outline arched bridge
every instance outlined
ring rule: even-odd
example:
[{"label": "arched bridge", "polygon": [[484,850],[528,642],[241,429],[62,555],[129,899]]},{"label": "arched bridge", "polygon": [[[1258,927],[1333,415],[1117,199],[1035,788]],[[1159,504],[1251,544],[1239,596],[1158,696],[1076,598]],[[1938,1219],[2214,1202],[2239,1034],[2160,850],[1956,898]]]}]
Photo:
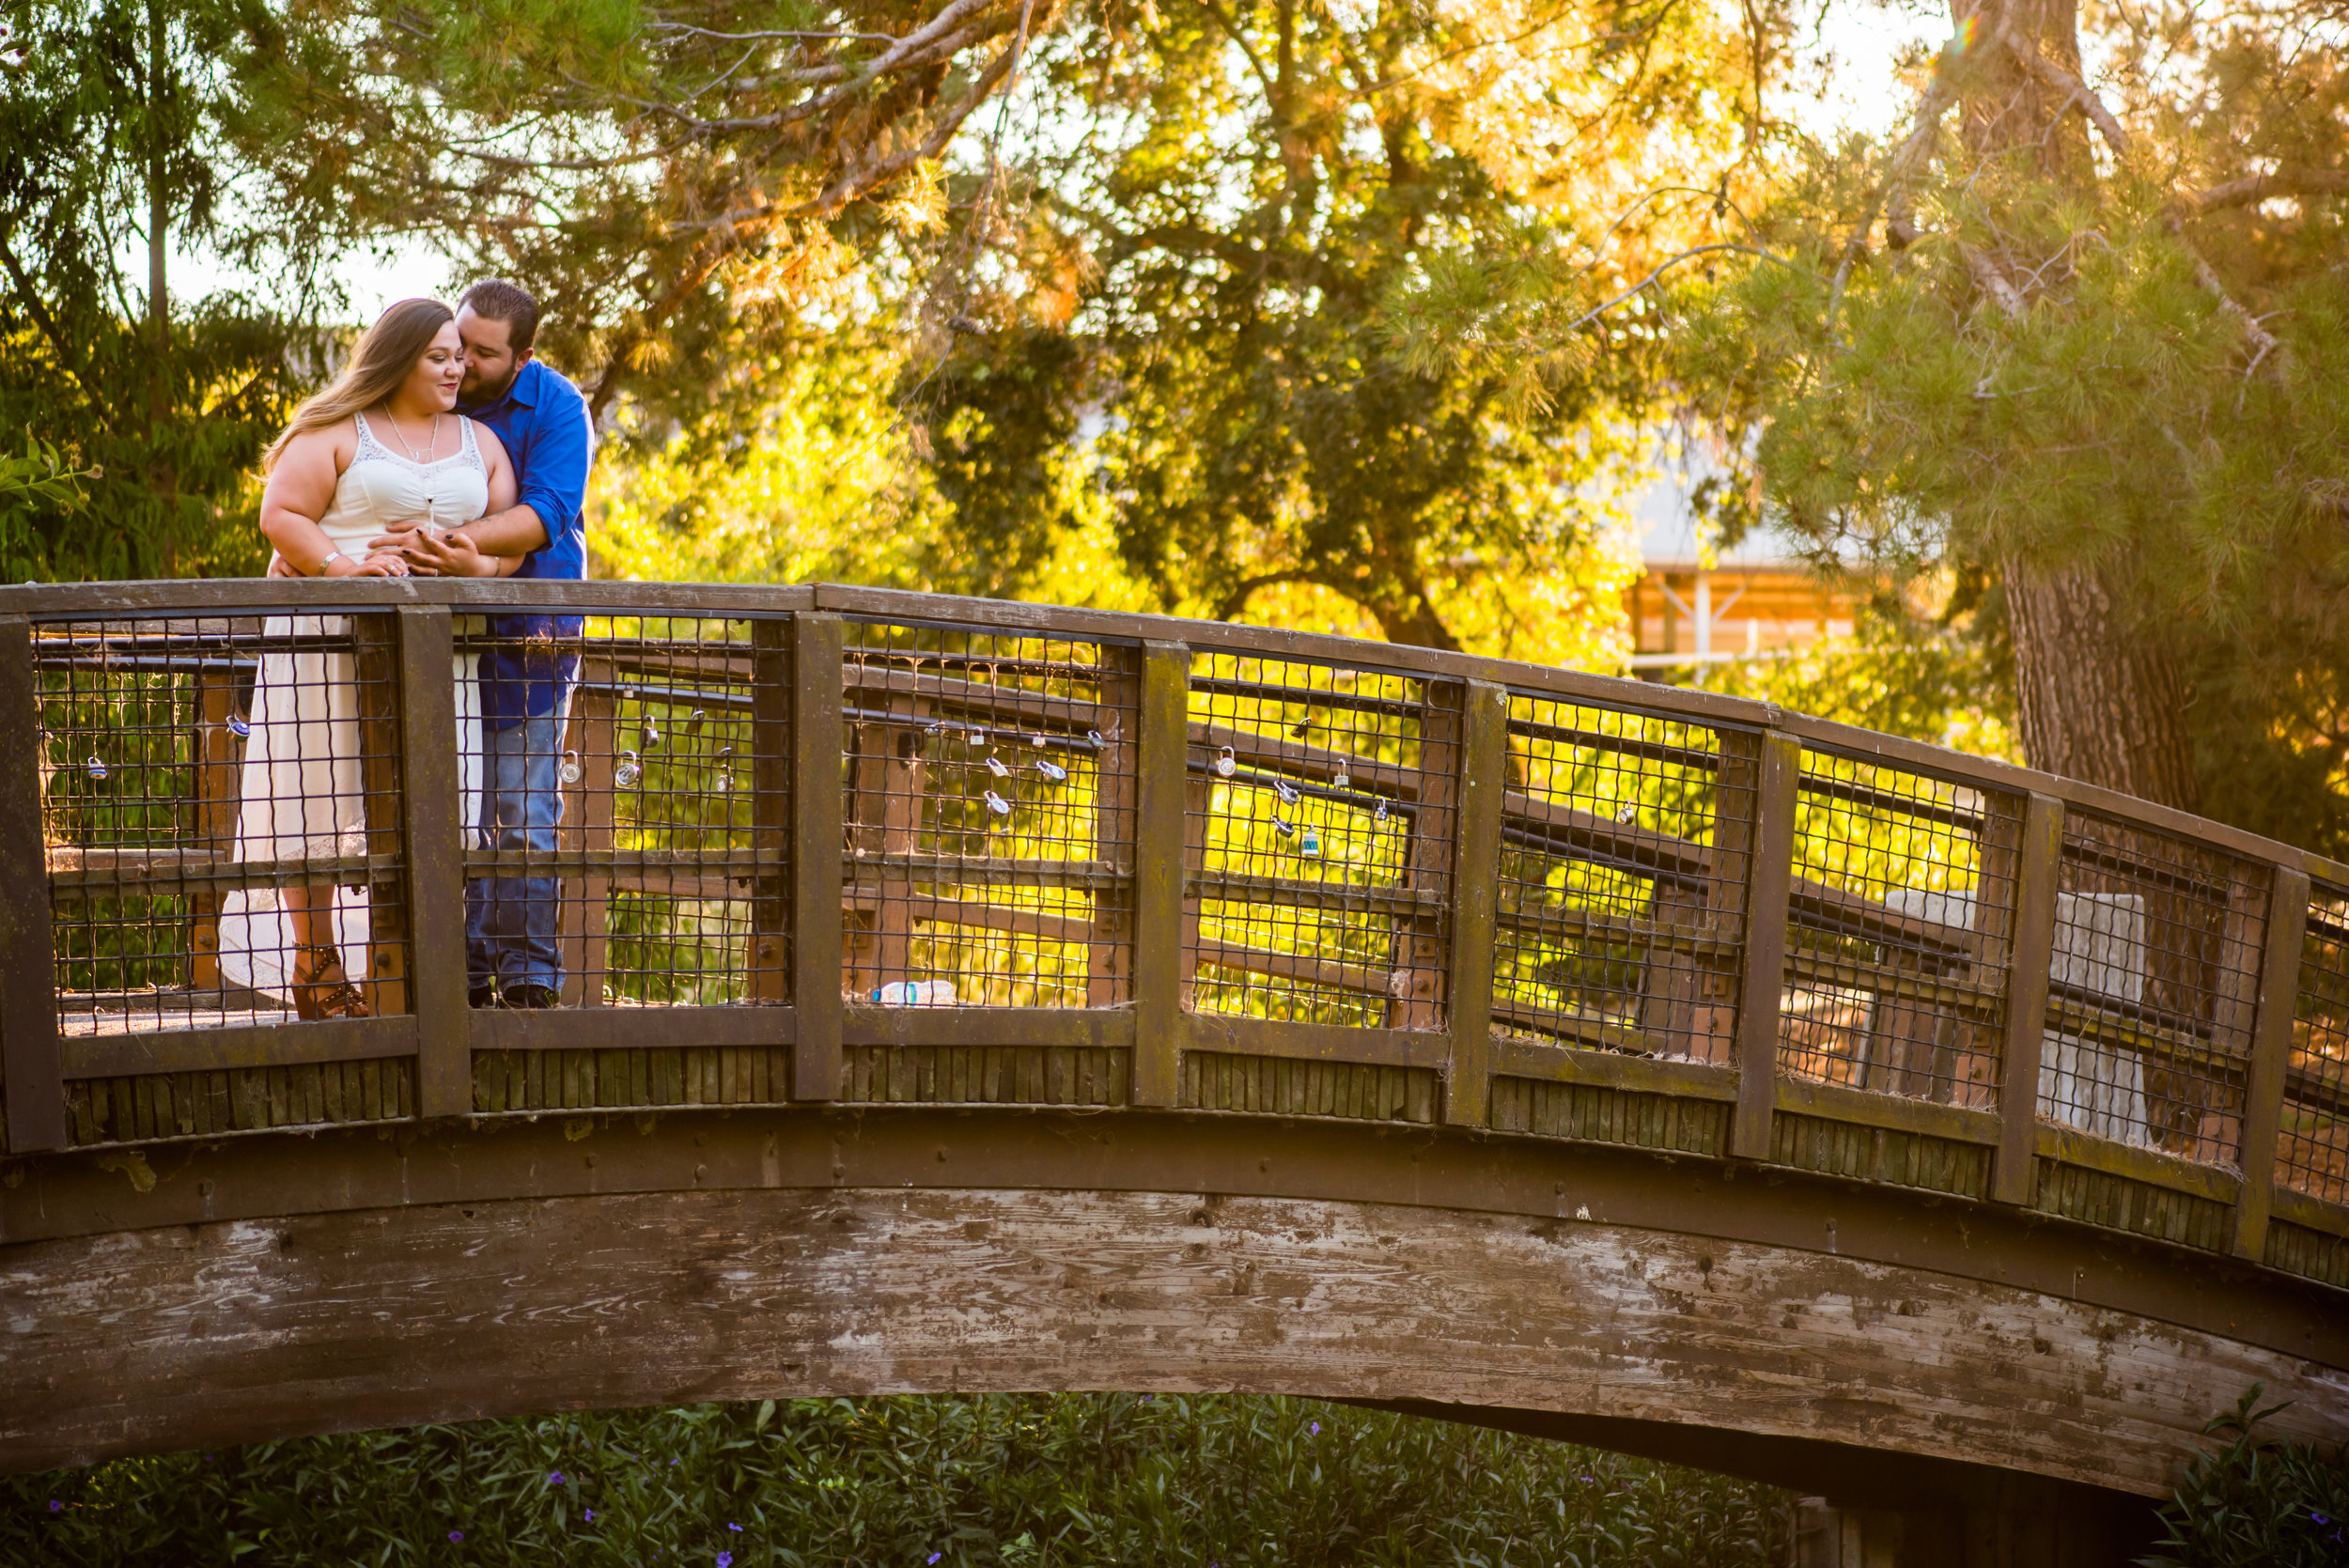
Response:
[{"label": "arched bridge", "polygon": [[[871,1390],[1255,1388],[1406,1405],[1837,1489],[1916,1498],[2031,1486],[2159,1495],[2210,1416],[2259,1380],[2305,1436],[2349,1427],[2349,866],[2075,783],[1703,692],[1275,630],[852,589],[245,582],[0,589],[0,1007],[7,1146],[0,1184],[0,1462],[18,1469],[274,1435],[576,1405]],[[480,802],[505,706],[561,685],[561,828],[537,839]],[[544,899],[564,973],[552,1007],[469,1006],[467,886],[498,921]],[[366,994],[370,1017],[302,1019],[286,999],[302,901]]]}]

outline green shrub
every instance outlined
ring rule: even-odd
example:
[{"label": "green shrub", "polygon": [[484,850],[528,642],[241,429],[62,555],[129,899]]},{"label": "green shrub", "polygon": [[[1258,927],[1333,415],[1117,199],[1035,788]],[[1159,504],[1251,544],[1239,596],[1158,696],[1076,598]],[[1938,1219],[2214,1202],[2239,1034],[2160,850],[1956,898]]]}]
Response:
[{"label": "green shrub", "polygon": [[1252,1568],[1265,1564],[1632,1565],[1647,1568],[1766,1568],[1784,1560],[1786,1497],[1763,1486],[1532,1438],[1289,1398],[1072,1395],[877,1398],[552,1416],[274,1442],[9,1479],[0,1504],[0,1560],[15,1563],[671,1564],[765,1568],[771,1564],[1009,1565],[1143,1563]]},{"label": "green shrub", "polygon": [[2188,1464],[2186,1476],[2160,1514],[2168,1532],[2159,1554],[2139,1560],[2144,1568],[2316,1568],[2349,1562],[2349,1439],[2326,1452],[2319,1445],[2263,1436],[2257,1427],[2283,1406],[2256,1407],[2263,1387],[2255,1383],[2233,1410],[2214,1420],[2205,1430],[2208,1435],[2232,1437],[2223,1448],[2204,1452]]}]

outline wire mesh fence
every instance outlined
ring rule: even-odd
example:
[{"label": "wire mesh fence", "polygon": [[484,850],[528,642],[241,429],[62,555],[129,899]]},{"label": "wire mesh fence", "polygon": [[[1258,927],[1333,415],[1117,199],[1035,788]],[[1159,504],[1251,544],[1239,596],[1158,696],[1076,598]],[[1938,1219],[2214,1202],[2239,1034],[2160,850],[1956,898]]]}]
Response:
[{"label": "wire mesh fence", "polygon": [[400,852],[397,697],[390,616],[342,614],[51,623],[36,634],[43,834],[50,873],[60,1031],[70,1036],[403,1012],[406,925]]},{"label": "wire mesh fence", "polygon": [[[415,760],[402,757],[399,615],[393,611],[46,619],[35,628],[41,810],[52,899],[56,1008],[67,1037],[393,1015],[411,1009],[406,815]],[[472,1001],[497,1007],[672,1006],[789,1001],[793,635],[782,613],[457,614],[457,792]],[[1131,1002],[1141,646],[1100,637],[854,616],[844,622],[842,804],[841,877],[842,994],[874,1007],[1111,1008]],[[1444,1027],[1465,686],[1315,658],[1194,650],[1190,662],[1179,983],[1186,1008],[1266,1020],[1426,1031]],[[1510,694],[1494,960],[1494,1032],[1572,1047],[1719,1063],[1732,1061],[1762,749],[1757,730],[1523,691]],[[1811,746],[1799,774],[1778,1060],[1789,1075],[1970,1108],[1997,1105],[2020,834],[2019,798],[1881,758]],[[2066,815],[2036,1105],[2050,1124],[2217,1165],[2237,1162],[2271,868],[2201,841],[2076,809]],[[316,1080],[79,1079],[69,1098],[79,1140],[411,1113],[412,1084],[381,1065],[320,1064]],[[2317,887],[2308,927],[2276,1173],[2288,1189],[2349,1203],[2349,892]]]},{"label": "wire mesh fence", "polygon": [[[590,616],[521,614],[460,618],[457,642],[460,831],[465,845],[468,995],[475,1007],[717,1005],[784,999],[787,730],[781,708],[786,673],[781,622],[699,615]],[[757,697],[763,674],[773,690],[763,714]]]},{"label": "wire mesh fence", "polygon": [[2041,1116],[2085,1133],[2219,1164],[2232,1164],[2239,1149],[2244,1076],[2250,1048],[2270,877],[2269,869],[2176,836],[2076,811],[2066,815],[2055,919],[2046,1031],[2043,1042],[2037,1100]]},{"label": "wire mesh fence", "polygon": [[844,673],[845,735],[844,994],[874,1006],[1114,1007],[1130,999],[1130,905],[1139,665],[1135,649],[1066,638],[866,621],[847,626]]},{"label": "wire mesh fence", "polygon": [[1590,1048],[1725,1063],[1732,1058],[1743,903],[1759,752],[1754,735],[1670,718],[1513,692],[1509,719],[1509,780],[1503,806],[1493,1011],[1496,1031]]},{"label": "wire mesh fence", "polygon": [[1807,747],[1797,787],[1787,942],[1789,976],[1782,989],[1779,1034],[1780,1070],[1799,1078],[1977,1109],[1995,1109],[2020,825],[2018,803],[2010,797],[1861,757]]},{"label": "wire mesh fence", "polygon": [[1223,652],[1192,656],[1185,800],[1189,854],[1183,907],[1182,973],[1185,1005],[1201,1012],[1362,1027],[1437,1029],[1443,1021],[1442,974],[1461,741],[1463,687],[1394,673]]},{"label": "wire mesh fence", "polygon": [[2304,941],[2275,1178],[2282,1188],[2331,1202],[2349,1203],[2349,892],[2318,884],[2313,887]]}]

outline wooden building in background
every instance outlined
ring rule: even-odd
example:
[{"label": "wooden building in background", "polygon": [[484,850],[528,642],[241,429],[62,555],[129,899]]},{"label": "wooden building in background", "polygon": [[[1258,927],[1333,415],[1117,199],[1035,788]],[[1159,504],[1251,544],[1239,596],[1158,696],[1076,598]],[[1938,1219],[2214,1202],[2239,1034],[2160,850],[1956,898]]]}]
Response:
[{"label": "wooden building in background", "polygon": [[1633,671],[1655,670],[1757,656],[1851,633],[1861,597],[1850,584],[1826,579],[1781,536],[1760,529],[1705,564],[1686,505],[1677,488],[1663,485],[1641,508],[1643,573],[1626,590],[1625,611],[1634,642]]}]

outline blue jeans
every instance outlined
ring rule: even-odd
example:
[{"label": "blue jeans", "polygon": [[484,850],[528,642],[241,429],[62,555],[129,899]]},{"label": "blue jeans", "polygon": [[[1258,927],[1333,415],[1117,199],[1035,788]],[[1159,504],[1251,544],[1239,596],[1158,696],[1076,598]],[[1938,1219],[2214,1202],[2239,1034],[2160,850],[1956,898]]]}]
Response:
[{"label": "blue jeans", "polygon": [[[551,877],[485,878],[468,882],[465,893],[469,989],[491,987],[502,993],[517,986],[535,985],[560,991],[563,974],[557,932],[560,899],[560,879]],[[566,717],[559,712],[525,720],[500,730],[483,731],[482,840],[498,851],[554,852],[562,812],[560,768]]]}]

